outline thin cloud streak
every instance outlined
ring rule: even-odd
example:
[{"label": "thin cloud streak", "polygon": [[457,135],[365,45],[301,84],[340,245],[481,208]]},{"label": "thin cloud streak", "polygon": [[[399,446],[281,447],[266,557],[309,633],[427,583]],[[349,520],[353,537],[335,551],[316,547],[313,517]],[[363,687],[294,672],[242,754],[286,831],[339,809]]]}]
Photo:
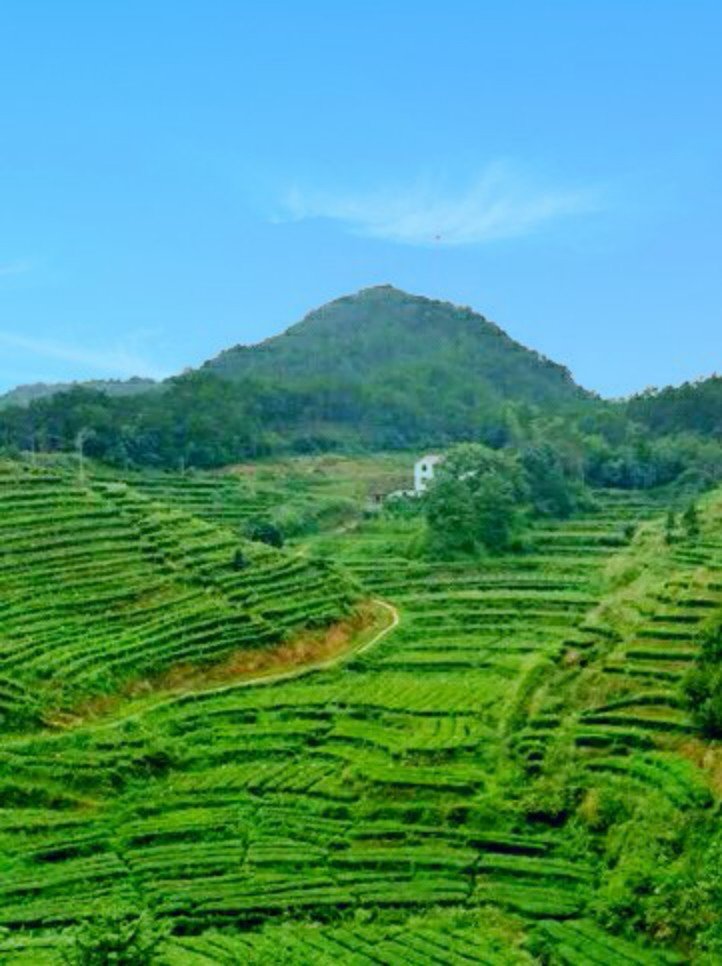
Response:
[{"label": "thin cloud streak", "polygon": [[147,361],[122,347],[97,351],[44,339],[21,336],[13,333],[0,331],[0,345],[19,350],[44,358],[48,358],[83,366],[95,371],[100,375],[127,378],[134,376],[142,376],[161,379],[168,375]]},{"label": "thin cloud streak", "polygon": [[385,190],[361,194],[306,192],[297,187],[289,191],[283,202],[279,221],[301,221],[311,219],[325,219],[337,221],[354,234],[417,246],[435,245],[458,246],[479,244],[528,235],[553,219],[590,213],[600,209],[600,199],[592,189],[563,189],[538,187],[506,164],[497,163],[488,167],[465,191],[454,193],[444,192],[428,181],[418,182],[398,191]]}]

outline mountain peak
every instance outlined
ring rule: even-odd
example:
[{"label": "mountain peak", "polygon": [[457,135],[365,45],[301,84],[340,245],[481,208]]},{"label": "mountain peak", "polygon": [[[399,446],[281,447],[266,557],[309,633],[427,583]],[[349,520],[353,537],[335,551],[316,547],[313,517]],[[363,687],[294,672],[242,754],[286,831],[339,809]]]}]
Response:
[{"label": "mountain peak", "polygon": [[360,299],[384,297],[390,297],[413,298],[419,296],[414,296],[396,287],[389,283],[384,283],[362,288],[353,297]]},{"label": "mountain peak", "polygon": [[206,369],[227,380],[253,380],[280,385],[300,398],[315,391],[357,402],[339,407],[337,412],[325,404],[322,421],[366,421],[370,414],[362,398],[386,400],[372,420],[393,421],[394,406],[419,412],[419,421],[425,424],[431,420],[431,410],[468,411],[466,418],[505,401],[521,401],[536,404],[559,403],[576,400],[586,395],[573,381],[568,370],[514,341],[501,329],[470,308],[408,293],[386,283],[340,297],[314,310],[282,334],[255,346],[237,346],[205,364]]},{"label": "mountain peak", "polygon": [[349,309],[353,315],[357,308],[363,310],[365,323],[379,322],[387,317],[388,312],[397,313],[398,320],[415,327],[423,320],[433,316],[436,322],[456,320],[468,325],[469,321],[491,326],[497,333],[502,331],[482,315],[468,307],[418,294],[408,292],[389,283],[385,283],[363,288],[354,293],[341,296],[309,312],[301,321],[287,331],[292,332],[299,326],[311,321],[332,317],[340,324]]}]

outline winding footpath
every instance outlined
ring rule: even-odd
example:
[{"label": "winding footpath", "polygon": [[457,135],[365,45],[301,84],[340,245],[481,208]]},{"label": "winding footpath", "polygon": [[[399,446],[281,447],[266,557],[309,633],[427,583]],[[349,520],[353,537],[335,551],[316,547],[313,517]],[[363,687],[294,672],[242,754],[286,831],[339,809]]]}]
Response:
[{"label": "winding footpath", "polygon": [[373,598],[372,603],[388,612],[391,617],[391,621],[368,640],[359,645],[349,647],[330,658],[296,667],[285,671],[261,673],[255,676],[248,676],[217,687],[176,692],[168,697],[155,702],[149,702],[130,714],[112,718],[107,721],[80,720],[75,727],[91,725],[94,730],[113,728],[141,718],[151,712],[197,697],[214,696],[242,688],[271,685],[296,679],[309,674],[333,669],[342,664],[367,652],[378,644],[399,625],[400,619],[398,610],[388,602]]}]

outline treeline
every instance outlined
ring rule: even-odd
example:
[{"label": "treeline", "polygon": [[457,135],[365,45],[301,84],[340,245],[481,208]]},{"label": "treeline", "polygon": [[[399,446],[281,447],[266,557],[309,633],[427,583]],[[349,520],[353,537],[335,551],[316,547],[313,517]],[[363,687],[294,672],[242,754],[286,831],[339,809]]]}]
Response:
[{"label": "treeline", "polygon": [[446,447],[460,441],[474,440],[498,452],[543,446],[552,449],[566,477],[597,487],[648,488],[674,483],[699,491],[722,479],[722,447],[718,440],[690,432],[659,436],[631,418],[628,407],[588,398],[560,408],[499,400],[479,392],[472,397],[463,384],[436,396],[406,386],[340,385],[332,381],[290,388],[264,379],[227,380],[204,370],[170,380],[159,390],[116,397],[83,387],[0,411],[0,448],[7,454],[34,451],[57,452],[77,451],[119,467],[210,468],[271,454],[341,451],[413,450]]},{"label": "treeline", "polygon": [[706,380],[658,390],[649,390],[630,399],[626,405],[630,418],[646,426],[655,434],[693,433],[722,441],[722,377],[715,376]]},{"label": "treeline", "polygon": [[82,386],[22,405],[0,409],[0,444],[6,452],[39,450],[48,452],[73,451],[81,439],[87,454],[118,466],[217,467],[243,459],[284,452],[300,454],[342,450],[393,450],[446,445],[462,439],[482,438],[493,446],[503,446],[508,438],[507,411],[510,404],[499,401],[483,384],[470,387],[459,381],[435,392],[433,379],[425,367],[418,367],[385,384],[381,379],[347,384],[335,378],[310,378],[288,386],[270,378],[224,379],[204,369],[169,380],[161,389],[127,396],[112,396]]}]

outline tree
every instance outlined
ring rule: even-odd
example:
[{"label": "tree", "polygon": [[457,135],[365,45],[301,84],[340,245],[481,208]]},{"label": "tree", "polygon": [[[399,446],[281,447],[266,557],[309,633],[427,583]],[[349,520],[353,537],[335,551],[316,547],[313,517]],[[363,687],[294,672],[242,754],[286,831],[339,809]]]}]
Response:
[{"label": "tree", "polygon": [[574,494],[564,471],[560,458],[549,443],[528,447],[521,452],[521,463],[525,473],[526,481],[534,511],[539,515],[565,518],[571,515],[575,507]]},{"label": "tree", "polygon": [[665,528],[665,541],[669,546],[674,542],[677,523],[676,513],[671,508],[667,514]]},{"label": "tree", "polygon": [[493,552],[499,552],[510,548],[520,528],[522,502],[525,490],[518,463],[479,444],[461,444],[450,449],[438,472],[436,480],[425,497],[425,510],[433,551],[443,556],[459,553],[472,553],[481,549]]},{"label": "tree", "polygon": [[240,571],[245,570],[249,565],[249,560],[241,548],[237,548],[234,553],[232,561],[233,570]]},{"label": "tree", "polygon": [[695,504],[691,503],[684,512],[682,519],[682,523],[689,539],[695,539],[700,535],[699,515]]},{"label": "tree", "polygon": [[430,533],[432,551],[440,556],[452,556],[458,553],[472,553],[475,548],[475,511],[470,491],[463,481],[451,478],[445,478],[434,484],[425,497],[426,518]]},{"label": "tree", "polygon": [[510,549],[519,533],[521,525],[521,512],[516,499],[512,483],[495,472],[488,472],[482,477],[477,488],[472,501],[474,517],[474,534],[478,543],[491,552],[500,552]]},{"label": "tree", "polygon": [[243,535],[250,540],[263,543],[280,549],[284,543],[284,538],[280,529],[271,521],[264,518],[253,518],[246,522],[243,528]]}]

